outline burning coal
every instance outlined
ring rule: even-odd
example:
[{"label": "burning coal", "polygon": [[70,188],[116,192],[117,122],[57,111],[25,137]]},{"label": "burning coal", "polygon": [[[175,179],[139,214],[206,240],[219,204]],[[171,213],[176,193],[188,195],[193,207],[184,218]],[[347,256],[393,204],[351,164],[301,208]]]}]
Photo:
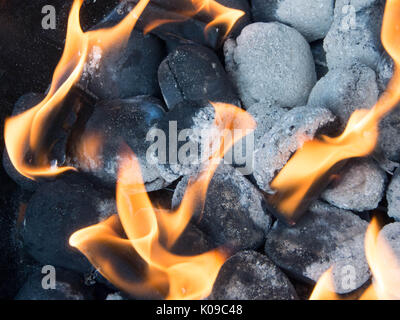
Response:
[{"label": "burning coal", "polygon": [[[154,208],[148,197],[140,171],[140,166],[134,154],[128,151],[123,154],[117,186],[117,197],[118,217],[113,217],[102,223],[79,231],[73,234],[70,239],[70,244],[79,249],[106,278],[125,291],[134,295],[143,294],[143,288],[155,288],[161,292],[167,288],[166,299],[200,299],[208,296],[220,269],[226,258],[223,252],[217,249],[203,254],[191,257],[178,256],[171,253],[166,249],[171,248],[182,233],[191,219],[196,207],[203,207],[208,185],[215,171],[223,156],[240,137],[232,138],[232,131],[240,129],[244,132],[255,127],[254,120],[244,111],[234,106],[222,104],[213,104],[216,112],[215,124],[221,131],[222,137],[220,146],[210,158],[206,167],[202,169],[196,179],[189,182],[184,196],[179,208],[175,211],[170,212],[161,208]],[[118,268],[116,263],[117,259],[106,255],[102,248],[103,246],[116,248],[118,252],[111,252],[112,256],[122,255],[130,250],[134,249],[147,264],[146,283],[130,283],[126,281],[124,268]],[[118,235],[116,226],[118,218],[128,238],[127,240]],[[161,235],[165,237],[166,248],[162,244]],[[129,263],[134,268],[134,260]]]}]

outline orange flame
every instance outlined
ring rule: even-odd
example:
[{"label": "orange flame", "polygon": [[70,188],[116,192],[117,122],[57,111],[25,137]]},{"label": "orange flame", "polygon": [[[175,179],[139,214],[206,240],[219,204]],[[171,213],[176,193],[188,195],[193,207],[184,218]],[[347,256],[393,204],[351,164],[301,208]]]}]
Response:
[{"label": "orange flame", "polygon": [[[48,147],[44,145],[49,123],[59,113],[62,106],[62,102],[71,88],[79,79],[85,64],[86,59],[91,50],[95,47],[105,50],[109,48],[123,45],[128,38],[139,17],[150,0],[141,0],[125,19],[112,28],[83,32],[80,25],[79,15],[83,0],[74,0],[69,17],[64,51],[60,61],[54,72],[51,86],[47,95],[43,101],[34,107],[19,115],[6,120],[4,134],[6,147],[11,161],[18,172],[22,175],[31,179],[42,176],[52,176],[75,168],[69,167],[59,167],[52,165],[48,155]],[[26,159],[28,153],[32,153],[32,163]]]},{"label": "orange flame", "polygon": [[312,294],[310,296],[309,300],[338,300],[338,296],[335,292],[334,285],[332,270],[332,267],[326,271],[322,274],[313,290]]},{"label": "orange flame", "polygon": [[[210,158],[205,167],[194,180],[190,180],[181,204],[175,211],[154,208],[148,196],[141,176],[139,162],[131,152],[123,152],[116,192],[118,215],[128,240],[120,238],[110,225],[115,222],[108,220],[97,225],[77,231],[70,238],[70,245],[78,248],[104,276],[117,286],[129,293],[136,295],[144,288],[156,288],[160,290],[168,286],[167,299],[200,299],[209,295],[219,271],[226,258],[222,251],[218,249],[194,256],[179,256],[168,251],[185,229],[197,207],[203,208],[209,183],[221,159],[233,144],[255,127],[255,122],[245,111],[234,106],[214,102],[215,114],[215,125],[221,132],[221,142],[218,148]],[[146,282],[142,284],[126,281],[126,274],[122,274],[113,260],[108,259],[98,243],[107,243],[107,247],[119,248],[113,255],[134,249],[147,264]],[[239,130],[243,134],[231,135],[233,129],[237,134]],[[165,238],[166,247],[162,244]]]},{"label": "orange flame", "polygon": [[400,60],[400,0],[388,0],[386,4],[381,35],[383,45],[395,62],[395,72],[387,90],[371,110],[357,110],[352,114],[344,131],[339,137],[333,138],[325,136],[307,142],[292,157],[271,183],[271,187],[279,197],[277,208],[281,214],[290,219],[312,186],[337,163],[347,158],[366,156],[374,150],[378,136],[378,126],[380,119],[393,109],[400,99],[400,92],[399,87],[400,83],[398,67]]},{"label": "orange flame", "polygon": [[223,25],[227,28],[224,35],[224,39],[228,35],[239,18],[240,19],[245,13],[241,10],[235,9],[227,7],[213,0],[191,0],[194,7],[193,11],[181,12],[181,14],[184,18],[182,20],[164,19],[155,20],[148,24],[144,29],[144,33],[147,33],[164,24],[168,23],[177,22],[181,22],[187,19],[196,15],[201,12],[206,14],[210,17],[212,17],[212,21],[207,24],[204,31],[207,33],[209,29],[213,26]]}]

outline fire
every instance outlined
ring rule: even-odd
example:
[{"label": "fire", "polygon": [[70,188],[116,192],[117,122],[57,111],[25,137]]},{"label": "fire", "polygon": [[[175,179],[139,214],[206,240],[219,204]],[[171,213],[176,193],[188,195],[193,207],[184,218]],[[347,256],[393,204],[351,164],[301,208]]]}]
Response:
[{"label": "fire", "polygon": [[[147,194],[142,178],[138,161],[132,152],[125,151],[122,155],[116,193],[118,216],[114,216],[108,220],[97,225],[77,231],[70,237],[70,245],[78,248],[107,279],[125,291],[135,295],[143,292],[144,288],[156,288],[159,292],[168,287],[167,299],[199,299],[204,298],[210,294],[213,284],[226,257],[222,250],[218,249],[194,256],[179,256],[168,251],[185,229],[191,218],[196,208],[203,208],[209,183],[222,157],[235,142],[256,126],[252,117],[243,110],[231,105],[213,103],[216,115],[214,123],[221,134],[221,140],[219,146],[196,178],[190,181],[180,206],[174,211],[154,208]],[[122,270],[118,266],[115,256],[121,256],[125,252],[137,252],[147,265],[145,283],[131,282],[126,280],[127,266]],[[128,240],[117,234],[116,220],[118,217]],[[104,247],[114,247],[111,260],[107,256]],[[232,135],[233,130],[244,133],[241,135]],[[134,265],[135,261],[128,261],[126,265]]]},{"label": "fire", "polygon": [[400,0],[388,0],[386,4],[381,35],[383,45],[395,62],[395,73],[386,91],[371,110],[357,110],[352,114],[344,131],[340,136],[333,138],[323,136],[307,142],[292,157],[271,183],[271,188],[277,192],[271,198],[271,202],[287,220],[292,221],[297,210],[312,187],[318,184],[334,165],[338,164],[343,160],[355,157],[362,157],[371,153],[377,144],[379,120],[394,108],[400,99],[400,75],[398,69],[400,58]]},{"label": "fire", "polygon": [[[205,32],[206,34],[212,26],[224,25],[226,30],[223,38],[227,37],[230,32],[237,21],[239,19],[245,14],[242,10],[235,9],[227,7],[213,0],[191,0],[192,4],[194,8],[192,11],[181,12],[181,16],[188,18],[192,17],[200,13],[204,13],[213,19],[206,25]],[[176,20],[168,19],[161,19],[159,20],[155,20],[148,24],[144,29],[144,33],[147,33],[156,28],[166,23],[181,22]]]},{"label": "fire", "polygon": [[332,272],[332,268],[330,268],[322,274],[313,290],[312,294],[310,296],[309,300],[337,300],[339,296],[335,293],[333,277]]},{"label": "fire", "polygon": [[[359,299],[362,300],[383,300],[400,299],[400,265],[392,250],[385,240],[379,236],[380,229],[376,218],[373,218],[366,232],[365,239],[365,247],[366,257],[373,276],[372,284],[363,292]],[[310,297],[310,300],[337,300],[342,299],[335,292],[333,282],[332,268],[330,268],[319,279]]]},{"label": "fire", "polygon": [[11,161],[18,172],[26,177],[33,179],[42,176],[53,176],[68,170],[75,170],[71,167],[56,167],[48,157],[49,146],[45,143],[49,128],[53,120],[60,112],[63,106],[62,102],[74,84],[79,80],[88,55],[94,47],[104,50],[122,46],[128,38],[139,17],[150,0],[141,0],[132,11],[118,24],[111,28],[85,32],[81,29],[79,17],[80,9],[84,0],[74,0],[68,20],[67,33],[64,51],[59,63],[55,70],[49,92],[43,101],[34,107],[19,115],[6,120],[4,134],[6,147]]}]

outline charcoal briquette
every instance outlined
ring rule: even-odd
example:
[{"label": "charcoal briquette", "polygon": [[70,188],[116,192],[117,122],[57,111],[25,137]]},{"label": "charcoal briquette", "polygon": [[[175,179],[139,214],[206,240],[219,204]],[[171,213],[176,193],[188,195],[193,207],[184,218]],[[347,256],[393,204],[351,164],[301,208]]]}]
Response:
[{"label": "charcoal briquette", "polygon": [[332,183],[322,194],[322,199],[339,208],[360,212],[376,209],[383,198],[387,179],[386,174],[373,159],[354,159],[349,162],[344,169],[339,172],[337,180]]},{"label": "charcoal briquette", "polygon": [[349,211],[339,209],[317,200],[309,209],[295,226],[290,228],[280,221],[276,221],[267,236],[265,251],[268,257],[281,268],[298,279],[315,283],[326,270],[333,266],[333,277],[335,291],[340,294],[351,293],[363,285],[370,279],[370,273],[364,250],[364,242],[365,234],[368,223]]},{"label": "charcoal briquette", "polygon": [[293,107],[305,104],[309,94],[316,81],[315,65],[309,45],[302,35],[293,28],[277,22],[265,23],[260,22],[251,24],[245,27],[236,39],[228,39],[225,43],[224,48],[226,68],[238,90],[239,94],[247,110],[252,104],[259,102],[272,101],[283,107]]},{"label": "charcoal briquette", "polygon": [[[72,164],[92,176],[104,186],[114,189],[118,174],[119,162],[121,158],[121,153],[125,144],[131,149],[138,159],[140,163],[142,176],[148,191],[160,189],[165,185],[156,167],[148,162],[146,157],[150,142],[146,140],[147,135],[153,125],[164,116],[164,110],[162,104],[158,99],[147,96],[140,96],[132,98],[98,102],[95,107],[93,112],[89,118],[81,135],[74,141],[70,156]],[[91,154],[81,150],[81,146],[90,143],[91,136],[96,138],[100,146],[98,150],[98,154]]]},{"label": "charcoal briquette", "polygon": [[212,292],[209,299],[218,300],[293,300],[297,299],[296,291],[284,273],[266,256],[254,251],[241,251],[228,259],[222,267],[214,284]]},{"label": "charcoal briquette", "polygon": [[126,44],[122,47],[115,47],[110,49],[105,52],[99,46],[94,46],[88,56],[80,82],[85,87],[86,87],[98,97],[103,100],[109,100],[121,98],[128,98],[140,95],[155,95],[159,94],[159,87],[157,81],[157,70],[160,63],[164,57],[164,49],[162,41],[152,35],[144,35],[140,32],[133,30]]},{"label": "charcoal briquette", "polygon": [[335,126],[335,116],[327,109],[321,108],[297,107],[284,114],[278,122],[263,136],[261,147],[255,151],[254,171],[253,175],[260,189],[267,192],[271,191],[269,184],[270,184],[275,176],[284,166],[294,152],[300,148],[305,142],[313,139],[316,134],[336,130],[337,124]]},{"label": "charcoal briquette", "polygon": [[76,173],[69,173],[52,182],[45,183],[38,188],[30,200],[27,206],[23,223],[22,235],[26,249],[36,260],[45,265],[50,265],[62,267],[84,273],[91,271],[91,266],[84,256],[75,249],[69,246],[69,238],[74,232],[97,223],[116,212],[115,202],[111,196],[104,192],[97,190],[95,186],[80,174]]},{"label": "charcoal briquette", "polygon": [[[239,250],[248,249],[257,249],[263,241],[271,223],[271,217],[267,214],[263,196],[239,171],[228,165],[221,164],[216,171],[210,182],[207,192],[203,210],[196,209],[192,219],[193,223],[202,231],[218,246],[223,245],[234,252]],[[177,207],[181,201],[185,192],[189,178],[185,176],[177,185],[172,202],[173,207]]]},{"label": "charcoal briquette", "polygon": [[268,102],[254,103],[247,111],[253,118],[256,122],[257,126],[254,132],[254,144],[255,150],[261,147],[264,142],[263,138],[266,133],[270,131],[275,124],[280,121],[283,116],[288,110],[275,105],[274,103]]},{"label": "charcoal briquette", "polygon": [[375,70],[377,66],[381,56],[383,48],[380,39],[380,34],[385,3],[385,0],[365,0],[361,1],[343,0],[337,0],[335,6],[334,17],[334,21],[329,31],[324,40],[324,45],[329,69],[339,66],[345,67],[354,62],[359,62],[364,64]]},{"label": "charcoal briquette", "polygon": [[217,55],[211,50],[205,47],[193,45],[179,47],[168,55],[168,56],[161,64],[158,71],[158,78],[163,97],[169,109],[173,109],[176,104],[185,100],[208,100],[214,102],[224,102],[239,106],[240,105],[238,97]]},{"label": "charcoal briquette", "polygon": [[378,100],[379,92],[375,72],[367,66],[359,63],[355,63],[350,66],[344,67],[339,67],[332,69],[321,79],[317,83],[311,92],[308,102],[308,106],[313,107],[324,107],[330,110],[337,116],[341,123],[340,128],[343,130],[353,112],[358,109],[369,109],[373,107]]}]

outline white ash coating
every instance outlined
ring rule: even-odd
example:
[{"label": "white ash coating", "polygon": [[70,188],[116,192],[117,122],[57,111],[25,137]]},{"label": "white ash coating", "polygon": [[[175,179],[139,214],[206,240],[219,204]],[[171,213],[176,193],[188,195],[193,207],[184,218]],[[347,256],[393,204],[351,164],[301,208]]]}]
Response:
[{"label": "white ash coating", "polygon": [[335,122],[335,117],[328,109],[322,108],[296,107],[282,116],[279,122],[275,123],[271,130],[265,134],[262,140],[261,148],[255,151],[254,171],[253,175],[260,189],[264,191],[271,191],[269,184],[275,176],[284,166],[292,154],[298,149],[302,147],[305,142],[313,139],[315,135],[320,129],[331,125]]},{"label": "white ash coating", "polygon": [[378,236],[377,244],[379,248],[382,242],[382,244],[386,245],[390,248],[392,253],[394,254],[398,261],[400,261],[400,224],[399,222],[395,222],[386,225],[382,228]]},{"label": "white ash coating", "polygon": [[352,113],[358,109],[369,109],[374,106],[378,99],[379,92],[375,73],[372,69],[365,65],[356,63],[348,67],[340,67],[332,69],[322,78],[317,82],[310,95],[308,102],[308,106],[313,107],[325,107],[332,111],[339,119],[341,123],[341,129],[344,129]]},{"label": "white ash coating", "polygon": [[[199,146],[199,151],[205,150],[207,146],[205,143],[212,141],[218,141],[219,133],[220,133],[219,129],[223,129],[215,126],[215,109],[210,105],[206,105],[206,106],[197,110],[191,117],[192,125],[190,128],[191,132],[187,140]],[[166,164],[157,164],[158,171],[163,179],[168,182],[172,182],[183,176],[189,176],[196,173],[200,170],[200,167],[206,163],[206,157],[204,159],[197,154],[192,154],[193,158],[192,160],[188,157],[186,162],[178,161],[174,163],[170,162]],[[154,156],[154,162],[158,162],[156,156]],[[180,110],[184,113],[184,107]]]},{"label": "white ash coating", "polygon": [[388,205],[388,215],[393,218],[397,221],[400,221],[400,169],[397,169],[394,174],[390,183],[387,190],[386,194]]},{"label": "white ash coating", "polygon": [[316,81],[315,65],[309,44],[299,32],[292,28],[280,23],[260,23],[251,24],[245,27],[235,41],[231,40],[225,42],[224,49],[226,60],[226,68],[238,90],[246,109],[255,103],[269,101],[273,101],[284,107],[292,107],[305,104],[309,94]]},{"label": "white ash coating", "polygon": [[320,39],[325,37],[333,21],[334,5],[334,0],[328,0],[253,0],[252,3],[252,9],[253,15],[256,21],[261,21],[265,22],[276,21],[286,24],[294,28],[298,31],[310,42]]},{"label": "white ash coating", "polygon": [[324,48],[326,52],[327,61],[329,69],[339,66],[346,66],[353,62],[357,61],[363,63],[376,70],[382,51],[380,36],[385,0],[368,0],[364,1],[360,0],[337,0],[335,6],[334,21],[324,41]]},{"label": "white ash coating", "polygon": [[339,181],[329,188],[325,190],[322,195],[322,199],[339,208],[361,212],[377,208],[384,194],[386,182],[386,174],[378,165],[374,160],[368,159],[355,159],[350,162],[339,175]]},{"label": "white ash coating", "polygon": [[294,275],[296,278],[316,282],[325,271],[333,266],[333,274],[335,291],[340,294],[349,293],[361,287],[370,277],[369,267],[365,257],[364,242],[365,233],[368,223],[349,211],[339,209],[317,200],[294,227],[289,227],[278,221],[273,226],[268,234],[265,249],[267,256],[280,267]]},{"label": "white ash coating", "polygon": [[256,122],[257,126],[254,132],[254,142],[255,150],[261,147],[262,141],[262,137],[274,126],[276,122],[279,122],[282,117],[288,110],[280,107],[270,102],[260,102],[252,105],[247,111],[253,118]]},{"label": "white ash coating", "polygon": [[[400,258],[400,223],[396,222],[394,223],[388,224],[382,228],[382,229],[379,233],[377,240],[377,259],[384,262],[386,276],[384,280],[385,282],[385,299],[396,300],[400,300],[399,286],[400,288],[400,270],[399,266]],[[376,282],[373,284],[377,283],[376,279],[372,279]]]}]

